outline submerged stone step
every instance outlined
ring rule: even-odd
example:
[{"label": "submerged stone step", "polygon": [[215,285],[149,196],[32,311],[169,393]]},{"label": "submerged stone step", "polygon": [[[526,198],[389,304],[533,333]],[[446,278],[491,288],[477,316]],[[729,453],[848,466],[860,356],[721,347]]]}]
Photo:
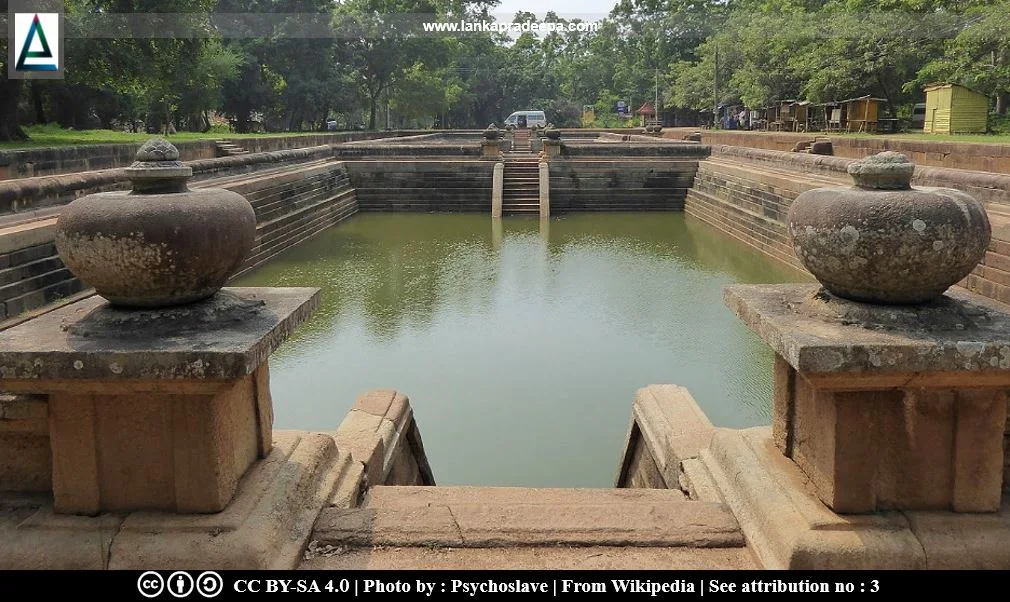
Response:
[{"label": "submerged stone step", "polygon": [[675,547],[566,547],[556,548],[534,547],[490,548],[479,549],[469,548],[350,548],[324,545],[310,547],[299,569],[316,570],[369,569],[374,570],[445,569],[491,570],[663,570],[677,569],[692,570],[713,570],[758,569],[749,550],[745,548],[714,548],[706,549]]},{"label": "submerged stone step", "polygon": [[482,503],[478,497],[469,503],[435,503],[424,506],[371,506],[349,509],[329,508],[320,513],[312,538],[329,545],[414,547],[421,546],[484,547],[550,546],[715,547],[741,547],[744,541],[737,522],[723,504],[679,500],[666,502],[616,501],[594,503],[580,503],[568,498],[558,503]]},{"label": "submerged stone step", "polygon": [[20,263],[4,269],[0,269],[0,287],[26,279],[32,278],[62,267],[62,263],[52,250],[53,255],[31,261]]},{"label": "submerged stone step", "polygon": [[[0,311],[0,318],[10,318],[28,310],[36,308],[61,298],[69,296],[84,289],[85,285],[77,278],[72,276],[67,279],[30,292],[3,302],[3,311]],[[68,270],[67,275],[71,276]]]},{"label": "submerged stone step", "polygon": [[370,489],[361,507],[352,509],[331,508],[324,511],[317,522],[313,538],[322,544],[348,546],[437,546],[493,548],[567,545],[578,546],[680,547],[739,547],[744,545],[737,523],[726,507],[718,503],[687,501],[680,490],[636,489],[585,489],[494,487],[411,487],[379,486]]},{"label": "submerged stone step", "polygon": [[29,293],[36,290],[74,277],[68,269],[63,266],[60,261],[55,269],[47,272],[22,279],[0,287],[0,300],[5,300],[15,298]]}]

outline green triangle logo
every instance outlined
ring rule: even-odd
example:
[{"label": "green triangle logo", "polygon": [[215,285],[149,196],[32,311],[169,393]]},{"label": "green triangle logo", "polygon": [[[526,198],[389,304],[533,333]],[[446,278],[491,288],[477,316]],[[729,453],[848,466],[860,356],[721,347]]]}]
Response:
[{"label": "green triangle logo", "polygon": [[[16,65],[14,70],[23,71],[57,71],[58,68],[55,62],[42,64],[25,64],[26,58],[54,58],[47,41],[45,33],[41,25],[38,14],[35,14],[32,24]],[[36,35],[37,35],[43,50],[38,51],[33,51],[29,50]]]}]

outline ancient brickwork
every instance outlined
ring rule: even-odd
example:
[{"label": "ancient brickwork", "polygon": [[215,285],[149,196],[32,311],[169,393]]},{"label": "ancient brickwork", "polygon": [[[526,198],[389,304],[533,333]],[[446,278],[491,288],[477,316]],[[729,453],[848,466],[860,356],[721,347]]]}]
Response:
[{"label": "ancient brickwork", "polygon": [[[4,151],[0,151],[0,180],[67,174],[79,172],[120,168],[130,166],[141,143],[125,144],[100,144]],[[348,132],[282,136],[270,136],[235,139],[236,143],[251,153],[262,153],[381,138],[414,136],[420,132],[405,130],[392,132]],[[183,161],[210,159],[219,155],[214,140],[175,142]]]},{"label": "ancient brickwork", "polygon": [[[928,140],[902,139],[882,136],[868,137],[833,136],[829,133],[792,133],[701,130],[701,140],[704,144],[737,146],[788,152],[799,142],[825,136],[831,140],[835,156],[853,159],[858,159],[887,150],[901,152],[917,165],[1010,174],[1010,144],[980,143],[939,140]],[[664,136],[678,139],[697,130],[688,128],[664,129]]]},{"label": "ancient brickwork", "polygon": [[623,160],[610,158],[597,160],[578,159],[550,161],[550,191],[551,211],[555,213],[570,211],[626,211],[681,210],[698,166],[698,160]]},{"label": "ancient brickwork", "polygon": [[254,178],[231,184],[224,184],[224,187],[244,195],[252,204],[257,216],[257,235],[255,245],[243,263],[241,273],[265,262],[279,253],[308,239],[325,229],[353,215],[358,209],[354,190],[351,186],[346,167],[340,163],[323,163]]},{"label": "ancient brickwork", "polygon": [[[358,210],[346,167],[341,163],[316,161],[297,167],[286,166],[245,174],[244,170],[271,164],[255,161],[255,155],[190,162],[198,174],[215,174],[219,177],[198,181],[193,187],[211,186],[225,188],[245,195],[257,213],[257,242],[244,261],[241,271],[246,271],[352,215]],[[0,230],[0,321],[82,291],[86,287],[68,271],[57,256],[53,240],[56,215],[45,219],[14,224]],[[311,156],[302,150],[282,152],[281,163],[289,155],[303,160]],[[53,180],[68,180],[74,176],[61,176]],[[87,176],[78,176],[77,180],[87,180]]]},{"label": "ancient brickwork", "polygon": [[[802,269],[789,241],[784,219],[789,206],[799,193],[816,187],[844,185],[849,182],[845,169],[850,161],[846,159],[736,147],[713,147],[713,159],[701,161],[693,186],[688,192],[685,209],[688,214],[745,242],[783,263]],[[917,168],[912,185],[949,187],[965,191],[984,203],[992,226],[992,239],[984,259],[960,285],[1003,303],[1010,303],[1010,176],[939,168]]]},{"label": "ancient brickwork", "polygon": [[490,214],[493,162],[468,160],[360,160],[345,163],[349,171],[351,184],[356,192],[358,206],[361,211],[467,212],[485,212]]}]

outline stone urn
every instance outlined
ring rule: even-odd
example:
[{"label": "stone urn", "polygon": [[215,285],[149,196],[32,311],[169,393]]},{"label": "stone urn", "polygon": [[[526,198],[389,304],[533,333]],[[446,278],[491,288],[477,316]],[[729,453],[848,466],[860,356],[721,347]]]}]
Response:
[{"label": "stone urn", "polygon": [[101,192],[76,199],[63,210],[56,225],[56,246],[61,260],[74,274],[114,305],[129,307],[163,307],[188,303],[209,297],[219,290],[237,269],[254,244],[257,218],[249,202],[237,193],[221,189],[190,189],[186,186],[193,170],[179,162],[179,151],[165,139],[155,138],[144,144],[137,153],[135,162],[124,170],[132,183],[132,191]]},{"label": "stone urn", "polygon": [[483,139],[489,141],[497,141],[501,139],[501,134],[499,130],[496,125],[492,123],[485,129],[482,135]]},{"label": "stone urn", "polygon": [[553,127],[550,127],[544,130],[544,137],[550,140],[556,140],[554,141],[560,140],[561,136],[561,131]]},{"label": "stone urn", "polygon": [[945,290],[965,277],[983,258],[991,236],[991,227],[984,207],[972,197],[958,190],[943,188],[911,188],[910,183],[915,166],[903,155],[895,152],[884,152],[849,164],[848,171],[856,184],[851,187],[820,188],[803,192],[794,201],[787,215],[788,232],[798,258],[827,290],[837,296],[861,302],[891,304],[911,304],[924,303],[940,297]]},{"label": "stone urn", "polygon": [[650,124],[645,127],[645,132],[649,134],[657,135],[662,132],[662,126],[657,124]]}]

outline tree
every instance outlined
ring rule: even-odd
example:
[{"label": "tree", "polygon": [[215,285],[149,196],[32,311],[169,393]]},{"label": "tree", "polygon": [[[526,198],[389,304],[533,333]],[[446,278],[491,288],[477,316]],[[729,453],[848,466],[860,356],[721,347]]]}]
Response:
[{"label": "tree", "polygon": [[999,114],[1006,114],[1010,92],[1010,0],[980,1],[972,2],[966,11],[967,21],[957,34],[945,42],[942,55],[937,56],[927,63],[908,87],[915,87],[936,82],[957,83],[976,90],[996,99],[996,109]]},{"label": "tree", "polygon": [[333,23],[339,39],[337,58],[353,67],[368,103],[369,129],[375,129],[379,98],[422,57],[432,67],[440,66],[446,58],[441,38],[433,36],[422,37],[411,29],[411,24],[390,15],[410,13],[437,14],[436,5],[426,0],[348,0],[335,8]]},{"label": "tree", "polygon": [[[22,80],[12,80],[7,77],[8,67],[7,63],[8,57],[8,42],[6,36],[3,36],[0,46],[0,94],[0,141],[19,140],[27,139],[25,132],[20,128],[18,118],[18,105],[22,90]],[[0,0],[0,11],[6,12],[8,8],[8,0]]]}]

